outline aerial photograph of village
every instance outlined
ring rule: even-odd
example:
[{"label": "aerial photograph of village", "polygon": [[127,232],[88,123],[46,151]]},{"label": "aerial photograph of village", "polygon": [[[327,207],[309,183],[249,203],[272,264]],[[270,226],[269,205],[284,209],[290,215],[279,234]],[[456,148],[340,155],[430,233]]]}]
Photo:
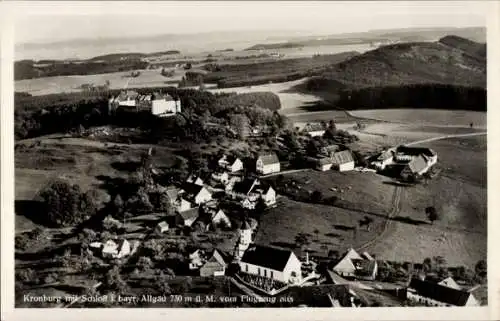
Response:
[{"label": "aerial photograph of village", "polygon": [[365,2],[221,3],[212,11],[209,4],[151,3],[156,13],[118,14],[107,3],[102,15],[18,15],[15,26],[14,99],[15,189],[15,307],[20,308],[106,308],[466,307],[488,305],[487,268],[486,19],[487,3],[460,1]]}]

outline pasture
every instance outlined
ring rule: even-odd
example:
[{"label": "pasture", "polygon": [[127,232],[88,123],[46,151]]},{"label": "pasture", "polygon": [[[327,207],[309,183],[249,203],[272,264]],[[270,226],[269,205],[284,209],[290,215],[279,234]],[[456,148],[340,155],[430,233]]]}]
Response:
[{"label": "pasture", "polygon": [[397,123],[420,125],[433,126],[443,126],[468,127],[471,122],[473,123],[475,128],[486,128],[487,116],[486,112],[480,112],[456,110],[414,109],[375,109],[371,110],[360,110],[350,111],[351,115],[358,117],[390,122]]}]

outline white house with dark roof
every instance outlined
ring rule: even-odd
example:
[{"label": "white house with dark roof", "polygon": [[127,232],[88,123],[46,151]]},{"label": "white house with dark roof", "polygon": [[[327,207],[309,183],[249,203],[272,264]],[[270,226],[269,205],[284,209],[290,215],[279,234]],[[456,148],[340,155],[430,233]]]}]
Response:
[{"label": "white house with dark roof", "polygon": [[108,103],[110,113],[120,108],[131,111],[149,110],[154,115],[161,117],[169,117],[181,112],[181,104],[180,100],[175,100],[169,95],[156,92],[157,93],[142,95],[134,91],[122,91],[119,95],[110,99]]},{"label": "white house with dark roof", "polygon": [[317,123],[313,123],[311,124],[306,124],[304,127],[303,131],[312,137],[321,136],[325,133],[326,129],[325,128],[322,124]]},{"label": "white house with dark roof", "polygon": [[208,259],[200,268],[200,276],[204,277],[215,276],[213,277],[220,276],[224,276],[226,268],[228,264],[231,260],[226,253],[215,248],[211,255]]},{"label": "white house with dark roof", "polygon": [[418,303],[427,305],[429,306],[450,307],[479,306],[480,304],[476,298],[469,292],[456,289],[430,281],[421,280],[416,278],[412,278],[407,289],[407,299]]},{"label": "white house with dark roof", "polygon": [[200,177],[193,174],[191,174],[186,180],[187,183],[190,183],[195,184],[201,186],[205,185],[204,184],[204,180]]},{"label": "white house with dark roof", "polygon": [[270,153],[268,154],[262,154],[258,156],[256,163],[256,170],[258,174],[265,175],[280,172],[280,163],[278,157],[275,153]]},{"label": "white house with dark roof", "polygon": [[114,258],[119,259],[124,257],[130,254],[131,252],[131,247],[129,242],[125,239],[122,239],[117,242],[113,241],[114,240],[109,240],[104,243],[102,247],[102,256],[106,258]]},{"label": "white house with dark roof", "polygon": [[341,172],[353,170],[355,166],[354,158],[349,150],[345,150],[343,151],[337,152],[333,154],[332,159],[333,168],[336,169]]},{"label": "white house with dark roof", "polygon": [[158,222],[156,229],[159,233],[163,233],[169,230],[169,226],[167,222],[163,221],[159,223]]},{"label": "white house with dark roof", "polygon": [[183,186],[179,194],[183,198],[192,203],[199,205],[208,202],[212,199],[212,194],[203,186],[198,185],[194,183],[187,183],[183,185]]},{"label": "white house with dark roof", "polygon": [[302,278],[301,263],[295,254],[290,250],[281,249],[260,245],[251,244],[244,253],[239,263],[241,272],[268,278],[288,284],[292,284],[300,282]]}]

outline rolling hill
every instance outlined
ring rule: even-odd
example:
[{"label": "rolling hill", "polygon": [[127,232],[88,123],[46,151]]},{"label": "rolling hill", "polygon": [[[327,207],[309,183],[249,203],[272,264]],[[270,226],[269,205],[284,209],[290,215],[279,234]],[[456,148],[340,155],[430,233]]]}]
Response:
[{"label": "rolling hill", "polygon": [[435,42],[418,42],[387,45],[333,65],[321,75],[311,79],[298,89],[309,92],[314,92],[335,106],[352,109],[365,108],[392,108],[401,106],[412,107],[432,106],[432,108],[445,108],[451,104],[458,109],[486,110],[486,45],[455,36],[446,36]]}]

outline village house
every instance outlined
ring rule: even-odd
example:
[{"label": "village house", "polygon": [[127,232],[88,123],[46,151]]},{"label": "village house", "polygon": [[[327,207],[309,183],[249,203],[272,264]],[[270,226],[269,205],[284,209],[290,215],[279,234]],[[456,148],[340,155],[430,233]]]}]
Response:
[{"label": "village house", "polygon": [[229,182],[229,174],[226,172],[216,172],[212,174],[212,179],[215,181],[225,185]]},{"label": "village house", "polygon": [[185,226],[192,226],[193,223],[198,219],[199,215],[199,208],[196,207],[185,211],[179,212],[176,213],[175,218],[175,223],[176,225]]},{"label": "village house", "polygon": [[286,284],[291,284],[300,282],[302,278],[301,263],[295,254],[290,250],[281,249],[260,245],[253,244],[245,251],[239,263],[241,272],[252,275],[254,275],[282,282]]},{"label": "village house", "polygon": [[187,183],[189,183],[197,185],[202,186],[204,185],[204,181],[201,177],[191,174],[186,180]]},{"label": "village house", "polygon": [[337,263],[333,268],[333,271],[343,277],[356,278],[360,279],[373,280],[375,279],[378,272],[378,264],[368,253],[364,253],[361,255],[351,248],[344,255]]},{"label": "village house", "polygon": [[209,259],[201,266],[200,271],[200,276],[205,277],[214,277],[221,276],[225,275],[226,268],[231,259],[226,253],[215,248]]},{"label": "village house", "polygon": [[321,136],[324,134],[326,129],[325,128],[322,124],[316,123],[312,123],[314,124],[306,124],[303,130],[306,134],[312,137]]},{"label": "village house", "polygon": [[168,231],[169,230],[169,226],[167,222],[163,221],[159,223],[158,223],[156,227],[156,229],[159,233],[163,233]]},{"label": "village house", "polygon": [[371,163],[376,169],[381,170],[385,170],[386,166],[392,164],[393,162],[394,155],[394,151],[392,150],[388,150],[383,152],[376,158],[376,160]]},{"label": "village house", "polygon": [[433,282],[412,278],[407,290],[407,299],[416,302],[430,306],[450,307],[454,306],[458,307],[465,306],[478,306],[480,305],[476,298],[469,292],[460,290]]},{"label": "village house", "polygon": [[222,209],[218,208],[216,204],[212,206],[203,206],[199,219],[205,224],[207,232],[211,228],[221,227],[222,228],[231,228],[231,222],[229,218]]},{"label": "village house", "polygon": [[235,184],[238,182],[242,181],[242,178],[238,176],[232,176],[234,177],[230,177],[228,181],[225,185],[225,189],[224,187],[226,193],[231,193],[233,189]]},{"label": "village house", "polygon": [[333,157],[334,153],[338,151],[339,150],[339,146],[337,145],[326,145],[328,146],[321,147],[320,152],[321,155],[329,158]]},{"label": "village house", "polygon": [[218,164],[221,169],[226,170],[232,173],[238,172],[242,170],[244,166],[242,161],[238,158],[237,157],[224,155],[220,160],[219,158]]},{"label": "village house", "polygon": [[437,284],[441,285],[457,290],[462,290],[461,286],[457,284],[455,280],[451,277],[449,277],[444,279]]},{"label": "village house", "polygon": [[200,268],[204,264],[205,260],[205,254],[202,250],[198,249],[196,249],[193,253],[189,254],[189,269],[191,270],[195,270]]},{"label": "village house", "polygon": [[333,165],[333,161],[331,158],[327,157],[323,158],[321,158],[316,160],[316,169],[322,171],[326,171],[331,169]]},{"label": "village house", "polygon": [[178,212],[182,212],[190,209],[193,207],[191,203],[185,199],[180,195],[180,191],[177,187],[173,186],[169,186],[166,191],[167,195],[169,198],[170,204],[174,209],[174,210]]},{"label": "village house", "polygon": [[280,172],[280,163],[278,157],[275,153],[270,153],[268,154],[262,154],[258,156],[256,163],[256,170],[258,174],[265,175]]},{"label": "village house", "polygon": [[131,252],[131,247],[129,242],[125,239],[122,239],[117,242],[113,241],[114,240],[109,240],[104,243],[102,247],[102,256],[105,258],[112,258],[119,259],[129,255]]},{"label": "village house", "polygon": [[183,198],[192,203],[199,205],[207,202],[212,200],[212,194],[203,186],[198,185],[193,183],[187,183],[183,185],[183,186],[179,194]]},{"label": "village house", "polygon": [[394,158],[396,162],[409,162],[414,158],[419,156],[423,156],[429,164],[431,166],[437,163],[437,153],[433,150],[429,148],[421,147],[414,147],[402,145],[396,148]]},{"label": "village house", "polygon": [[333,168],[341,172],[353,170],[355,166],[354,158],[349,150],[346,150],[342,151],[333,153],[332,162],[333,163],[332,168]]},{"label": "village house", "polygon": [[271,206],[276,204],[276,193],[274,189],[270,186],[266,184],[262,184],[258,179],[250,179],[248,178],[240,182],[235,183],[231,194],[233,198],[240,199],[241,203],[244,208],[251,209],[255,209],[259,198],[263,200],[266,206]]}]

